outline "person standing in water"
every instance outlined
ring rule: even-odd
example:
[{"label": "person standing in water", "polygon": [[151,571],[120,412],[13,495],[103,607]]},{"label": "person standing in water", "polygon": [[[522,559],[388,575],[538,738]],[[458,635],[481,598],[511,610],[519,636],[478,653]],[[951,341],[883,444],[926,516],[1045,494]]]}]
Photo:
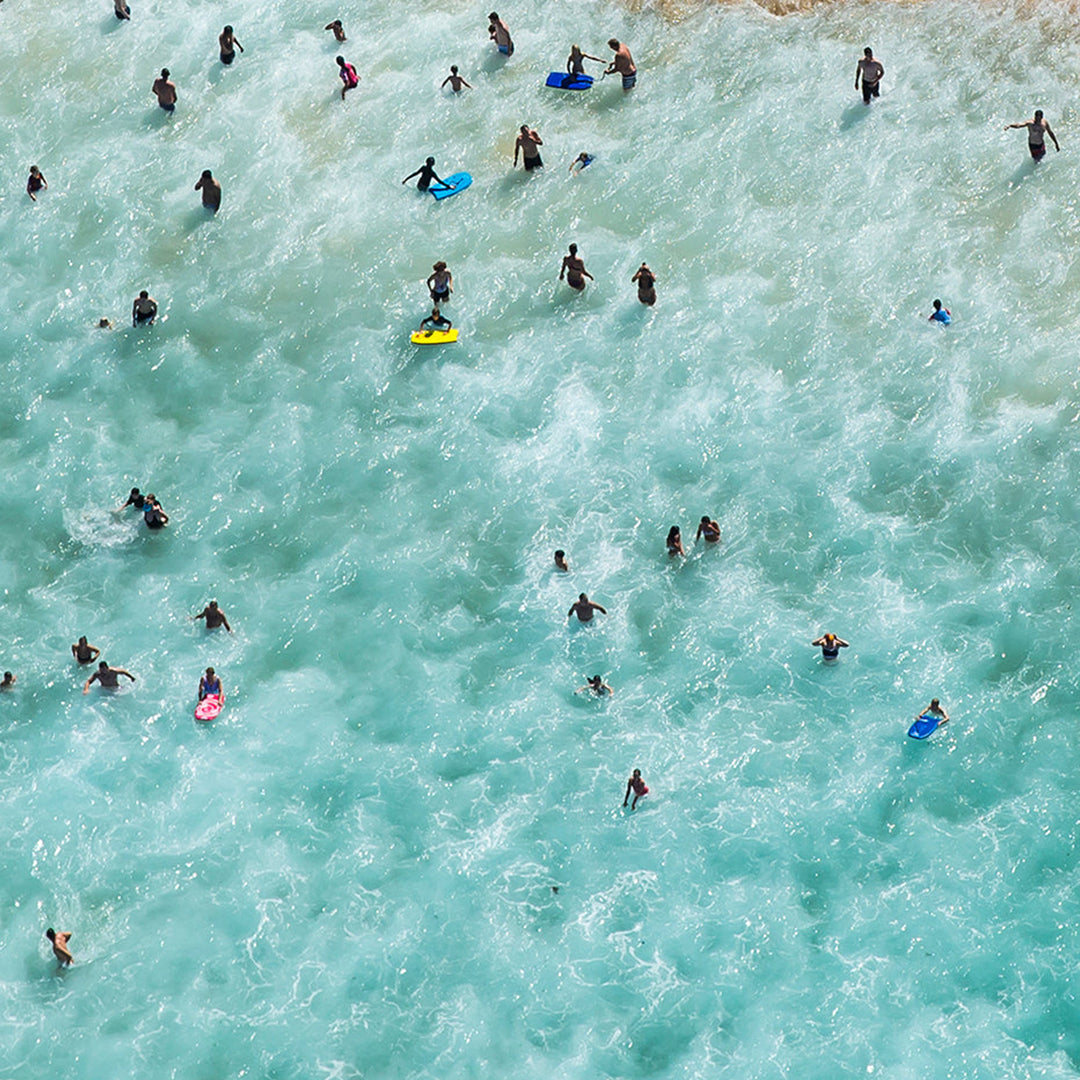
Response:
[{"label": "person standing in water", "polygon": [[655,306],[656,298],[655,288],[656,278],[644,261],[631,279],[631,284],[636,283],[638,287],[638,298],[641,303],[647,306]]},{"label": "person standing in water", "polygon": [[337,43],[344,43],[347,39],[344,31],[342,22],[339,18],[324,26],[324,30],[333,31]]},{"label": "person standing in water", "polygon": [[450,73],[442,83],[440,89],[444,88],[449,82],[454,93],[459,93],[463,87],[472,89],[471,85],[459,74],[457,65],[452,65],[450,69]]},{"label": "person standing in water", "polygon": [[149,529],[154,530],[161,529],[169,523],[169,518],[153,493],[146,495],[142,510],[144,517],[144,522]]},{"label": "person standing in water", "polygon": [[867,46],[864,50],[864,57],[858,61],[855,79],[855,87],[857,91],[861,87],[864,104],[869,105],[871,97],[880,97],[879,84],[884,74],[884,67],[874,56],[871,48]]},{"label": "person standing in water", "polygon": [[933,310],[927,321],[937,321],[945,325],[951,324],[951,312],[947,309],[943,307],[940,299],[933,300]]},{"label": "person standing in water", "polygon": [[48,188],[48,183],[37,165],[31,165],[26,186],[26,190],[31,200],[37,202],[36,193],[42,190]]},{"label": "person standing in water", "polygon": [[142,290],[133,303],[132,314],[133,326],[146,325],[152,325],[156,318],[158,311],[157,301],[151,298],[146,290]]},{"label": "person standing in water", "polygon": [[591,274],[586,270],[582,259],[577,256],[577,244],[570,243],[568,255],[563,257],[559,278],[560,282],[565,279],[570,287],[582,292],[585,288],[585,277],[595,281]]},{"label": "person standing in water", "polygon": [[707,543],[719,543],[721,536],[720,528],[717,522],[707,515],[703,515],[700,520],[695,537],[695,544],[699,538],[703,537]]},{"label": "person standing in water", "polygon": [[1046,154],[1045,136],[1049,135],[1054,144],[1056,153],[1060,151],[1060,146],[1048,122],[1044,119],[1042,110],[1036,110],[1032,119],[1006,125],[1004,130],[1027,128],[1028,134],[1028,144],[1031,157],[1036,161],[1041,160]]},{"label": "person standing in water", "polygon": [[51,927],[46,930],[45,935],[51,943],[53,954],[61,966],[68,966],[73,963],[73,956],[68,947],[68,943],[72,936],[72,932],[62,932],[58,933]]},{"label": "person standing in water", "polygon": [[231,65],[235,57],[235,50],[239,49],[242,54],[245,50],[235,37],[232,25],[226,25],[219,37],[219,51],[221,64]]},{"label": "person standing in water", "polygon": [[514,46],[507,25],[495,12],[490,12],[489,17],[489,37],[496,45],[500,53],[508,57],[513,56]]},{"label": "person standing in water", "polygon": [[811,643],[812,647],[821,647],[823,660],[827,662],[834,662],[839,658],[839,649],[850,647],[848,642],[831,633],[826,633]]},{"label": "person standing in water", "polygon": [[125,0],[114,0],[114,13],[117,20],[130,20],[130,9]]},{"label": "person standing in water", "polygon": [[669,557],[682,556],[686,555],[681,538],[681,532],[679,526],[673,525],[669,530],[666,541],[666,549]]},{"label": "person standing in water", "polygon": [[341,91],[341,100],[345,101],[345,96],[348,91],[357,87],[359,82],[359,76],[355,68],[352,64],[345,61],[343,56],[336,56],[336,61],[339,67],[339,76],[343,83]]},{"label": "person standing in water", "polygon": [[202,172],[200,179],[195,185],[194,190],[202,192],[202,203],[203,207],[215,213],[220,209],[222,190],[220,182],[213,178],[211,170],[207,169]]},{"label": "person standing in water", "polygon": [[428,277],[426,284],[429,289],[431,299],[436,306],[447,303],[453,290],[453,278],[445,262],[440,260],[433,265],[433,273]]},{"label": "person standing in water", "polygon": [[571,48],[566,64],[567,73],[571,75],[581,75],[586,74],[584,67],[584,60],[592,60],[602,64],[605,62],[602,58],[584,54],[578,45],[574,44]]},{"label": "person standing in water", "polygon": [[117,689],[119,685],[118,676],[123,675],[133,682],[137,680],[132,674],[124,669],[117,667],[111,667],[103,660],[99,662],[98,669],[86,680],[83,690],[83,695],[88,694],[91,686],[94,682],[98,682],[102,687],[109,689]]},{"label": "person standing in water", "polygon": [[531,171],[537,168],[542,168],[543,164],[538,147],[543,145],[543,141],[536,130],[529,128],[528,124],[522,124],[515,143],[514,158],[514,168],[517,164],[520,151],[525,171]]},{"label": "person standing in water", "polygon": [[441,185],[446,186],[444,181],[439,178],[435,172],[434,167],[435,161],[434,157],[428,157],[424,165],[414,172],[402,180],[403,185],[414,177],[419,177],[417,184],[417,189],[424,192],[428,191],[432,179]]},{"label": "person standing in water", "polygon": [[634,798],[630,808],[632,811],[635,809],[639,799],[647,795],[650,791],[642,779],[640,769],[634,768],[632,776],[628,779],[626,793],[622,806],[626,807],[632,790],[634,794]]},{"label": "person standing in water", "polygon": [[216,600],[211,600],[207,606],[198,614],[191,617],[194,621],[201,619],[205,619],[206,623],[206,629],[211,630],[223,625],[230,634],[232,631],[224,612],[219,608]]},{"label": "person standing in water", "polygon": [[569,566],[566,558],[565,551],[561,549],[557,549],[554,553],[554,564],[557,569],[564,572],[569,572]]},{"label": "person standing in water", "polygon": [[568,612],[567,619],[576,614],[580,622],[584,623],[592,620],[594,611],[598,611],[606,615],[607,611],[604,607],[589,600],[585,593],[581,593],[577,601],[572,604]]},{"label": "person standing in water", "polygon": [[81,636],[76,644],[71,645],[71,652],[79,664],[85,664],[94,661],[100,654],[100,649],[89,644],[88,643],[86,636]]},{"label": "person standing in water", "polygon": [[152,85],[152,92],[156,95],[160,109],[170,113],[174,111],[178,98],[176,83],[171,81],[169,69],[163,67],[159,76]]},{"label": "person standing in water", "polygon": [[621,75],[623,91],[630,91],[636,84],[636,78],[637,70],[628,47],[617,39],[613,38],[608,41],[608,45],[615,53],[610,66],[605,70],[604,75],[617,73]]}]

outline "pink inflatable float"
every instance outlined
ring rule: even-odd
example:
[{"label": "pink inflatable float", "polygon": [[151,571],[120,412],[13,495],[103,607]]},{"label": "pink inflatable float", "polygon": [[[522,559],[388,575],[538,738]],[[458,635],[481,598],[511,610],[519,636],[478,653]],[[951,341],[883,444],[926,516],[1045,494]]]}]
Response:
[{"label": "pink inflatable float", "polygon": [[203,721],[210,721],[216,718],[219,714],[222,708],[222,703],[220,699],[217,695],[208,695],[198,703],[194,711],[194,716],[196,720]]}]

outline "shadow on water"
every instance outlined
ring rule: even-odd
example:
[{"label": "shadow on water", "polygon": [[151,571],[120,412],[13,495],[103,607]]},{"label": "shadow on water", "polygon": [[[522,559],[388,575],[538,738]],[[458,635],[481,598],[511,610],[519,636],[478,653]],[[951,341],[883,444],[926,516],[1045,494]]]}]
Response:
[{"label": "shadow on water", "polygon": [[1034,175],[1038,164],[1032,159],[1028,159],[1019,166],[1008,180],[1007,187],[1012,188],[1019,186],[1022,182]]},{"label": "shadow on water", "polygon": [[482,72],[489,74],[502,70],[510,58],[494,49],[490,52],[479,65]]},{"label": "shadow on water", "polygon": [[843,131],[847,131],[851,129],[857,124],[870,115],[870,107],[860,102],[851,105],[842,112],[839,123],[839,130]]},{"label": "shadow on water", "polygon": [[103,20],[101,24],[101,31],[103,35],[110,34],[118,30],[125,25],[128,20],[119,19],[113,14],[111,14]]},{"label": "shadow on water", "polygon": [[209,208],[201,206],[190,210],[182,217],[180,225],[180,231],[184,236],[189,235],[201,226],[215,219],[215,213]]},{"label": "shadow on water", "polygon": [[208,72],[208,82],[215,85],[220,82],[224,75],[225,71],[225,65],[221,65],[220,61],[215,61],[212,65]]}]

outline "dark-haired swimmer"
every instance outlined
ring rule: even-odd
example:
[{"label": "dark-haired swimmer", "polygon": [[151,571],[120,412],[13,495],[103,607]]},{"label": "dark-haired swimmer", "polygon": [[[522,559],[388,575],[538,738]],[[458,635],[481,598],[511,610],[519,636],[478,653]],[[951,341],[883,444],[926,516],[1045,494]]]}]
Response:
[{"label": "dark-haired swimmer", "polygon": [[676,525],[672,525],[669,530],[666,541],[666,549],[669,557],[682,556],[686,554],[681,538],[681,533],[680,528]]},{"label": "dark-haired swimmer", "polygon": [[198,614],[191,617],[194,621],[201,619],[205,619],[206,623],[206,629],[211,630],[223,625],[230,634],[232,629],[223,611],[219,608],[216,600],[211,600],[207,606]]},{"label": "dark-haired swimmer", "polygon": [[608,46],[614,51],[615,55],[610,65],[605,71],[604,75],[617,73],[621,75],[623,91],[630,91],[636,84],[636,68],[628,47],[617,39],[612,38],[608,42]]},{"label": "dark-haired swimmer", "polygon": [[0,691],[7,691],[13,689],[18,678],[10,671],[4,671],[3,678],[0,682]]},{"label": "dark-haired swimmer", "polygon": [[569,572],[569,566],[565,554],[565,552],[561,549],[557,549],[554,553],[554,563],[557,569],[564,572]]},{"label": "dark-haired swimmer", "polygon": [[519,134],[515,142],[514,159],[514,167],[516,167],[520,151],[523,161],[525,172],[544,167],[538,148],[543,145],[543,141],[536,130],[531,128],[526,124],[522,124],[519,130]]},{"label": "dark-haired swimmer", "polygon": [[859,89],[861,84],[862,93],[864,104],[869,105],[872,97],[880,97],[879,83],[884,74],[884,67],[874,56],[871,48],[867,46],[864,50],[864,57],[858,62],[855,79],[855,89]]},{"label": "dark-haired swimmer", "polygon": [[222,194],[222,187],[219,181],[212,176],[211,170],[207,169],[203,171],[199,180],[194,187],[194,190],[202,192],[202,206],[216,213],[220,207]]},{"label": "dark-haired swimmer", "polygon": [[839,653],[839,649],[849,647],[849,643],[842,639],[831,633],[826,633],[811,643],[812,646],[821,648],[823,659],[828,662],[832,662],[838,659]]},{"label": "dark-haired swimmer", "polygon": [[154,82],[151,89],[157,98],[159,107],[170,113],[174,111],[178,98],[176,85],[170,78],[169,69],[163,67],[159,76]]},{"label": "dark-haired swimmer", "polygon": [[569,254],[563,258],[559,278],[560,282],[565,279],[568,285],[578,291],[583,291],[585,287],[585,277],[595,281],[585,268],[583,261],[577,254],[577,245],[572,242],[569,246]]},{"label": "dark-haired swimmer", "polygon": [[656,298],[655,288],[656,278],[644,261],[631,279],[632,284],[636,283],[638,287],[638,298],[641,303],[647,306],[655,306]]},{"label": "dark-haired swimmer", "polygon": [[514,46],[506,23],[494,11],[489,14],[489,37],[496,45],[500,53],[508,57],[513,55]]},{"label": "dark-haired swimmer", "polygon": [[463,87],[472,89],[471,85],[458,73],[458,66],[452,65],[450,69],[450,73],[440,86],[440,89],[444,88],[449,83],[453,92],[458,93]]},{"label": "dark-haired swimmer", "polygon": [[130,20],[130,9],[125,0],[114,0],[114,11],[115,17],[119,20]]},{"label": "dark-haired swimmer", "polygon": [[151,298],[146,290],[142,290],[139,295],[133,303],[132,314],[132,321],[134,326],[145,324],[150,325],[154,323],[158,310],[157,302]]},{"label": "dark-haired swimmer", "polygon": [[220,677],[216,676],[213,667],[207,667],[205,674],[201,677],[198,692],[198,700],[201,701],[208,696],[213,695],[217,697],[223,705],[225,697]]},{"label": "dark-haired swimmer", "polygon": [[430,316],[422,320],[419,329],[421,332],[428,331],[446,331],[452,329],[452,321],[441,315],[439,308],[435,306]]},{"label": "dark-haired swimmer", "polygon": [[574,693],[580,693],[584,691],[592,691],[598,696],[603,696],[613,694],[613,688],[609,685],[605,683],[600,675],[595,675],[588,678],[586,685],[579,687]]},{"label": "dark-haired swimmer", "polygon": [[418,190],[425,191],[429,189],[432,179],[444,187],[448,185],[437,176],[434,169],[435,157],[428,157],[424,165],[414,172],[410,174],[401,182],[403,185],[414,177],[419,177],[416,185]]},{"label": "dark-haired swimmer", "polygon": [[73,655],[79,664],[84,664],[94,661],[100,654],[100,650],[88,643],[86,636],[81,636],[76,644],[71,645],[71,650]]},{"label": "dark-haired swimmer", "polygon": [[718,543],[721,538],[720,528],[718,524],[715,520],[710,519],[708,515],[703,515],[700,521],[695,537],[695,542],[699,539],[703,537],[707,543]]},{"label": "dark-haired swimmer", "polygon": [[569,171],[574,177],[578,175],[595,160],[595,156],[591,155],[586,152],[581,152],[570,165]]},{"label": "dark-haired swimmer", "polygon": [[95,682],[108,689],[116,689],[119,685],[118,676],[123,675],[132,681],[137,681],[126,669],[110,667],[103,659],[99,664],[98,668],[87,680],[84,685],[83,694],[89,693],[90,686]]},{"label": "dark-haired swimmer", "polygon": [[61,966],[69,966],[73,961],[73,956],[67,946],[72,936],[72,932],[62,932],[58,933],[51,927],[46,930],[45,935],[50,942],[55,956]]},{"label": "dark-haired swimmer", "polygon": [[345,61],[343,56],[336,56],[336,61],[339,67],[339,75],[343,83],[341,94],[342,101],[344,101],[347,91],[356,88],[359,82],[359,76],[355,68],[352,64]]},{"label": "dark-haired swimmer", "polygon": [[219,37],[219,42],[220,62],[226,65],[230,65],[234,61],[236,48],[243,54],[244,49],[234,35],[233,29],[231,25],[226,25]]},{"label": "dark-haired swimmer", "polygon": [[1026,128],[1028,132],[1028,141],[1030,156],[1036,161],[1040,161],[1046,152],[1045,140],[1044,136],[1049,135],[1055,146],[1055,152],[1060,151],[1060,146],[1048,122],[1044,119],[1042,110],[1036,110],[1032,120],[1025,121],[1006,125],[1004,130]]},{"label": "dark-haired swimmer", "polygon": [[169,517],[164,511],[161,505],[156,499],[155,495],[151,493],[145,496],[145,501],[142,509],[145,523],[150,530],[162,529],[169,521]]},{"label": "dark-haired swimmer", "polygon": [[333,31],[335,38],[338,43],[344,43],[347,39],[343,27],[342,21],[339,18],[324,26],[324,30]]},{"label": "dark-haired swimmer", "polygon": [[48,184],[44,176],[37,165],[30,166],[29,176],[27,181],[26,190],[31,200],[36,202],[36,193],[42,190],[48,188]]},{"label": "dark-haired swimmer", "polygon": [[580,622],[587,622],[592,620],[594,611],[598,611],[606,615],[607,611],[604,607],[589,600],[585,593],[581,593],[577,601],[572,604],[568,612],[567,619],[576,613]]},{"label": "dark-haired swimmer", "polygon": [[624,800],[623,807],[627,807],[626,806],[632,789],[634,793],[634,798],[630,808],[633,811],[636,807],[638,800],[648,794],[649,790],[642,779],[640,769],[634,769],[632,774],[627,783],[626,793]]},{"label": "dark-haired swimmer", "polygon": [[453,290],[453,278],[445,262],[440,260],[433,265],[433,272],[428,278],[426,282],[432,300],[437,306],[448,301]]}]

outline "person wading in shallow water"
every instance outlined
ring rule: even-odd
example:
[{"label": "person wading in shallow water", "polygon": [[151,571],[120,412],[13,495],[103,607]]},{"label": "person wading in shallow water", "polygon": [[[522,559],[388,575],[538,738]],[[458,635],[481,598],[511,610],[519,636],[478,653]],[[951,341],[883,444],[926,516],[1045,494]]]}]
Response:
[{"label": "person wading in shallow water", "polygon": [[589,600],[585,593],[581,593],[577,601],[572,604],[568,612],[567,618],[572,617],[576,613],[580,622],[587,622],[592,620],[594,611],[598,611],[606,615],[607,611],[604,607]]},{"label": "person wading in shallow water", "polygon": [[623,807],[626,807],[632,790],[634,794],[633,801],[629,808],[633,811],[635,809],[639,799],[647,795],[650,791],[642,779],[640,769],[634,769],[632,775],[627,782],[626,794],[624,798]]}]

